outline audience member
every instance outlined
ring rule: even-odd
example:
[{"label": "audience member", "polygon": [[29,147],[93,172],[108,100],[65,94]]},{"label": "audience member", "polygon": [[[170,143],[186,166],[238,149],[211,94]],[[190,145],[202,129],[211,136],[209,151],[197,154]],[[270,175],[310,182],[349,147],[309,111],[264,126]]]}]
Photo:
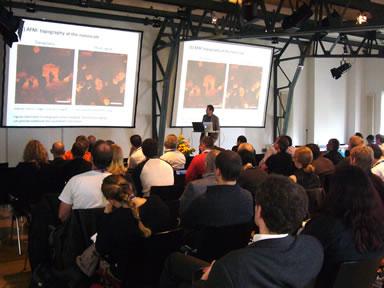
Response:
[{"label": "audience member", "polygon": [[95,145],[92,157],[93,161],[93,170],[76,175],[69,180],[59,197],[60,202],[59,213],[59,217],[61,221],[65,221],[69,216],[72,209],[86,209],[104,207],[106,203],[106,200],[103,195],[101,189],[101,185],[104,178],[111,174],[106,171],[112,160],[112,148],[104,141],[99,140]]},{"label": "audience member", "polygon": [[357,131],[354,135],[359,137],[364,140],[364,138],[362,134],[363,133],[358,132]]},{"label": "audience member", "polygon": [[146,159],[146,158],[142,150],[142,141],[141,136],[136,134],[137,135],[132,135],[130,138],[131,147],[129,155],[130,156],[128,160],[128,167],[129,169],[133,169],[135,168]]},{"label": "audience member", "polygon": [[364,139],[359,136],[354,135],[349,138],[348,147],[348,148],[345,152],[345,158],[337,165],[347,165],[350,163],[350,159],[348,158],[350,155],[351,150],[355,147],[362,145],[364,145]]},{"label": "audience member", "polygon": [[134,176],[138,190],[139,196],[142,192],[144,196],[149,196],[150,192],[152,186],[165,186],[174,184],[174,171],[171,165],[164,161],[158,158],[157,153],[157,142],[154,140],[149,138],[143,141],[142,150],[146,158],[146,160],[140,163],[135,169]]},{"label": "audience member", "polygon": [[316,144],[311,143],[306,145],[312,151],[313,157],[312,165],[315,169],[315,173],[319,176],[332,174],[335,170],[335,166],[331,160],[323,156],[318,145]]},{"label": "audience member", "polygon": [[53,156],[53,160],[50,163],[56,166],[60,166],[64,165],[65,161],[64,159],[65,149],[64,143],[61,141],[57,141],[53,143],[50,152],[51,152]]},{"label": "audience member", "polygon": [[[90,151],[88,150],[89,148],[89,142],[87,137],[83,135],[80,135],[76,137],[75,142],[82,142],[86,147],[86,151],[83,157],[85,161],[90,161],[92,160],[92,156]],[[65,152],[64,157],[65,160],[71,160],[74,158],[72,154],[71,150],[69,150]]]},{"label": "audience member", "polygon": [[338,140],[335,138],[333,138],[329,140],[327,146],[327,153],[323,156],[326,158],[327,158],[332,161],[335,166],[341,161],[343,160],[343,156],[338,152],[340,144]]},{"label": "audience member", "polygon": [[236,182],[240,174],[242,166],[240,156],[235,152],[227,150],[217,155],[215,162],[216,168],[215,172],[217,185],[207,187],[206,193],[205,193],[191,203],[188,209],[182,214],[182,224],[190,228],[195,228],[207,226],[211,226],[218,227],[250,222],[253,215],[253,200],[250,192],[240,187]]},{"label": "audience member", "polygon": [[248,150],[242,149],[238,149],[238,153],[241,158],[242,162],[242,167],[240,175],[238,180],[238,184],[243,188],[251,192],[255,200],[256,192],[260,185],[264,182],[268,175],[267,173],[260,168],[254,165],[255,161],[255,157],[254,153]]},{"label": "audience member", "polygon": [[375,137],[371,134],[367,136],[366,139],[368,145],[373,144],[374,144],[375,140]]},{"label": "audience member", "polygon": [[164,148],[165,146],[164,154],[159,158],[167,162],[172,166],[174,170],[180,170],[184,169],[184,168],[186,161],[185,155],[178,150],[177,151],[178,141],[177,136],[174,134],[168,134],[166,138],[164,144]]},{"label": "audience member", "polygon": [[315,169],[312,164],[313,157],[311,149],[307,147],[303,146],[296,149],[293,159],[295,167],[298,168],[294,172],[290,177],[293,182],[298,184],[302,186],[306,189],[321,188],[321,183],[319,177],[314,173]]},{"label": "audience member", "polygon": [[294,165],[292,161],[292,157],[287,151],[289,145],[289,141],[287,137],[281,136],[275,145],[276,154],[270,156],[265,162],[266,168],[269,173],[273,173],[288,176],[292,175],[294,170]]},{"label": "audience member", "polygon": [[92,163],[86,160],[84,160],[84,156],[87,151],[88,147],[86,143],[83,141],[79,140],[72,145],[71,151],[72,159],[70,160],[66,160],[67,163],[63,166],[63,173],[64,181],[66,184],[69,180],[69,179],[76,175],[80,174],[84,172],[92,170]]},{"label": "audience member", "polygon": [[118,145],[117,144],[113,144],[111,145],[112,153],[112,160],[110,165],[108,166],[107,171],[114,175],[121,175],[125,177],[127,173],[127,169],[124,164],[124,157],[122,148]]},{"label": "audience member", "polygon": [[134,188],[133,184],[120,175],[111,175],[104,178],[101,188],[102,192],[108,203],[105,208],[105,213],[99,230],[98,231],[96,243],[96,250],[102,257],[106,256],[110,265],[112,274],[123,281],[123,287],[136,287],[144,280],[139,278],[139,275],[143,275],[142,271],[146,269],[145,264],[142,259],[143,255],[143,238],[148,238],[153,234],[169,228],[170,216],[168,208],[164,202],[156,195],[151,195],[147,198],[135,197]]},{"label": "audience member", "polygon": [[277,148],[278,144],[277,144],[280,139],[282,138],[286,139],[286,140],[288,143],[287,153],[293,156],[295,148],[295,147],[292,146],[292,139],[290,136],[286,135],[282,135],[278,137],[277,137],[274,142],[265,153],[263,159],[261,159],[259,163],[259,167],[263,169],[263,170],[267,170],[266,163],[267,159],[271,156],[278,153]]},{"label": "audience member", "polygon": [[195,282],[196,287],[306,287],[318,274],[323,264],[323,250],[320,243],[313,237],[306,235],[295,235],[307,213],[308,200],[304,189],[282,176],[275,175],[267,177],[257,194],[254,220],[259,229],[261,234],[255,234],[251,243],[248,247],[233,251],[210,264],[193,257],[175,253],[167,258],[160,281],[160,288],[181,287],[180,284],[193,281],[192,276],[203,267],[201,280]]},{"label": "audience member", "polygon": [[237,152],[238,150],[239,145],[242,143],[247,143],[247,139],[244,135],[240,135],[240,137],[239,135],[237,139],[237,143],[236,145],[232,147],[232,151]]},{"label": "audience member", "polygon": [[183,193],[180,198],[180,215],[182,215],[189,207],[193,201],[202,195],[206,192],[208,186],[212,186],[217,184],[215,174],[216,167],[215,162],[216,158],[220,151],[216,150],[211,150],[207,155],[205,159],[205,171],[206,171],[203,175],[202,179],[197,179],[192,181],[187,184]]},{"label": "audience member", "polygon": [[384,181],[384,160],[383,153],[378,144],[369,144],[369,147],[371,147],[373,151],[374,156],[371,172],[379,177],[380,177],[381,180]]},{"label": "audience member", "polygon": [[89,144],[89,146],[88,151],[92,154],[93,149],[95,144],[97,140],[97,139],[94,135],[90,135],[87,137]]},{"label": "audience member", "polygon": [[384,217],[384,208],[377,192],[372,185],[370,180],[361,168],[352,166],[346,166],[336,169],[324,206],[323,213],[314,218],[307,223],[302,233],[314,236],[323,244],[325,254],[324,263],[320,274],[317,280],[316,287],[331,287],[337,273],[339,264],[346,261],[357,261],[365,259],[376,258],[378,259],[384,255],[384,224],[382,220]]},{"label": "audience member", "polygon": [[205,172],[205,158],[207,154],[208,153],[212,150],[214,145],[214,141],[212,137],[210,136],[205,136],[201,138],[200,142],[199,149],[202,152],[194,157],[191,162],[186,172],[185,179],[186,183],[187,183],[193,180],[201,178],[202,176]]}]

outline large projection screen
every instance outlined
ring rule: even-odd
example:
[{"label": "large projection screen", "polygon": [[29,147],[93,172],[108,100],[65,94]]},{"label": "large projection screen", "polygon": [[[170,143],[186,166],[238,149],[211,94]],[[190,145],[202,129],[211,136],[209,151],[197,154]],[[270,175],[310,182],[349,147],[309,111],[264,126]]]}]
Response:
[{"label": "large projection screen", "polygon": [[3,97],[3,110],[2,125],[9,127],[134,127],[137,96],[138,77],[140,62],[142,32],[104,28],[34,20],[24,19],[24,24],[21,40],[6,49]]},{"label": "large projection screen", "polygon": [[271,65],[273,54],[273,48],[269,47],[248,45],[244,44],[214,41],[185,41],[180,46],[177,68],[176,83],[171,126],[176,127],[190,127],[192,122],[201,121],[207,105],[212,104],[215,108],[215,114],[219,117],[221,127],[264,127],[270,79]]}]

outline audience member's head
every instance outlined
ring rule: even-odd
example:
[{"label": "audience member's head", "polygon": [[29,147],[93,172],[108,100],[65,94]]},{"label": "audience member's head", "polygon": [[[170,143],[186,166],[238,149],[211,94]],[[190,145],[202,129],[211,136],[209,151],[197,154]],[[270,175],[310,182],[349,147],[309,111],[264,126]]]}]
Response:
[{"label": "audience member's head", "polygon": [[336,169],[334,175],[331,179],[330,189],[325,202],[325,212],[341,220],[346,226],[352,230],[357,249],[362,252],[369,250],[371,251],[383,248],[384,234],[384,210],[382,202],[378,193],[374,188],[367,174],[359,167],[347,165]]},{"label": "audience member's head", "polygon": [[381,149],[379,145],[375,144],[371,144],[373,143],[366,145],[368,146],[373,150],[374,162],[378,161],[382,156],[383,155],[383,151]]},{"label": "audience member's head", "polygon": [[90,145],[94,145],[97,139],[96,138],[94,135],[88,135],[87,139],[88,139]]},{"label": "audience member's head", "polygon": [[246,143],[247,142],[247,138],[243,135],[239,135],[241,136],[238,136],[237,141],[237,145],[240,145],[242,143]]},{"label": "audience member's head", "polygon": [[135,134],[130,137],[130,142],[133,147],[137,148],[141,147],[142,143],[142,139],[140,135]]},{"label": "audience member's head", "polygon": [[308,197],[303,187],[290,181],[289,178],[278,175],[270,175],[261,185],[256,194],[255,223],[260,229],[261,233],[265,232],[266,228],[268,234],[293,234],[300,228],[308,213]]},{"label": "audience member's head", "polygon": [[65,153],[65,147],[63,142],[61,141],[57,141],[53,143],[50,151],[52,154],[54,158],[62,158]]},{"label": "audience member's head", "polygon": [[379,145],[384,143],[384,135],[378,134],[375,135],[376,144],[377,144]]},{"label": "audience member's head", "polygon": [[151,138],[148,138],[144,140],[142,144],[142,149],[143,153],[148,159],[156,157],[158,153],[157,148],[157,141]]},{"label": "audience member's head", "polygon": [[109,145],[112,145],[116,143],[112,140],[110,139],[108,139],[107,141],[106,139],[106,143]]},{"label": "audience member's head", "polygon": [[206,166],[205,172],[208,173],[214,173],[216,169],[215,161],[217,156],[220,152],[219,150],[214,149],[207,153],[207,154],[205,158],[205,168]]},{"label": "audience member's head", "polygon": [[314,160],[316,160],[319,156],[320,158],[321,153],[320,149],[318,145],[313,143],[309,143],[311,144],[307,144],[306,147],[307,147],[312,151],[313,159]]},{"label": "audience member's head", "polygon": [[108,175],[103,181],[101,189],[105,198],[116,208],[120,208],[122,207],[131,209],[132,214],[138,222],[138,227],[140,231],[144,237],[150,237],[152,233],[150,229],[144,226],[142,222],[140,217],[139,210],[133,200],[135,197],[134,185],[121,175]]},{"label": "audience member's head", "polygon": [[239,155],[242,161],[242,165],[244,166],[248,165],[255,166],[256,161],[255,156],[255,154],[253,152],[243,149],[237,152]]},{"label": "audience member's head", "polygon": [[367,144],[374,144],[375,140],[375,137],[371,134],[366,137]]},{"label": "audience member's head", "polygon": [[250,152],[255,153],[255,150],[252,144],[250,143],[241,143],[240,145],[239,143],[238,150],[236,151],[246,150]]},{"label": "audience member's head", "polygon": [[338,151],[340,146],[340,144],[338,140],[339,139],[333,138],[329,140],[327,146],[327,151],[331,152],[332,151]]},{"label": "audience member's head", "polygon": [[176,135],[174,134],[169,134],[168,136],[167,134],[164,144],[165,149],[171,150],[175,150],[177,147],[178,143],[178,139]]},{"label": "audience member's head", "polygon": [[348,150],[350,151],[355,147],[362,145],[364,145],[364,141],[363,138],[362,138],[358,136],[354,135],[350,137],[348,145]]},{"label": "audience member's head", "polygon": [[122,148],[118,145],[117,144],[113,144],[111,145],[112,153],[113,154],[111,163],[108,168],[108,172],[112,173],[113,174],[120,174],[125,173],[126,169],[124,165],[124,157]]},{"label": "audience member's head", "polygon": [[287,137],[280,136],[276,143],[275,148],[278,152],[286,152],[288,148],[290,145],[289,146],[289,141]]},{"label": "audience member's head", "polygon": [[362,134],[363,133],[357,132],[356,131],[355,136],[357,136],[364,140],[364,138]]},{"label": "audience member's head", "polygon": [[40,141],[36,140],[30,140],[26,145],[24,149],[23,156],[23,161],[26,162],[33,162],[37,165],[43,164],[48,162],[48,153],[46,149],[42,143]]},{"label": "audience member's head", "polygon": [[280,138],[284,138],[287,139],[288,143],[288,147],[293,145],[293,143],[292,138],[288,135],[281,135]]},{"label": "audience member's head", "polygon": [[199,147],[201,151],[204,151],[208,149],[213,149],[214,147],[214,141],[212,137],[210,136],[203,136],[200,141],[200,145]]},{"label": "audience member's head", "polygon": [[311,149],[305,146],[303,146],[295,149],[293,160],[295,165],[298,169],[302,169],[307,173],[313,173],[314,171],[314,166],[311,165],[312,161],[313,161],[313,157]]},{"label": "audience member's head", "polygon": [[217,155],[215,162],[216,166],[216,175],[217,177],[222,179],[219,180],[228,181],[236,181],[238,178],[240,174],[242,166],[242,164],[240,156],[236,152],[228,150],[226,150]]},{"label": "audience member's head", "polygon": [[362,145],[358,146],[357,146],[352,149],[350,154],[351,160],[351,164],[359,167],[363,169],[364,171],[369,172],[372,167],[374,156],[374,154],[372,148],[368,146]]},{"label": "audience member's head", "polygon": [[73,158],[82,158],[86,152],[88,147],[87,146],[85,142],[80,140],[81,141],[77,141],[72,145],[71,152],[73,156]]},{"label": "audience member's head", "polygon": [[92,157],[94,166],[98,169],[105,170],[110,164],[112,160],[113,155],[111,146],[106,143],[106,141],[102,140],[98,140],[96,143],[92,152]]}]

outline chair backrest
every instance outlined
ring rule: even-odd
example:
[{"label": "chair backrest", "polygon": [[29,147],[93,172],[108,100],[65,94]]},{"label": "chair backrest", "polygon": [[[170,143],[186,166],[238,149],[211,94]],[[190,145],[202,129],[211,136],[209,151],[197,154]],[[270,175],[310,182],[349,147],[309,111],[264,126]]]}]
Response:
[{"label": "chair backrest", "polygon": [[373,259],[358,261],[354,261],[341,263],[334,283],[332,287],[335,288],[346,288],[344,287],[353,288],[368,288],[375,281],[377,268],[379,267],[380,259],[377,258]]},{"label": "chair backrest", "polygon": [[249,243],[253,227],[252,223],[242,223],[234,225],[219,227],[206,227],[201,231],[199,248],[197,246],[197,257],[206,261],[211,261],[219,258],[231,251],[245,247]]},{"label": "chair backrest", "polygon": [[9,203],[9,194],[15,195],[16,197],[15,184],[15,173],[15,168],[13,167],[0,167],[0,182],[2,186],[0,190],[0,204],[5,204]]},{"label": "chair backrest", "polygon": [[158,196],[164,201],[170,201],[179,199],[183,191],[182,189],[175,185],[169,185],[165,186],[152,186],[151,189],[151,194],[154,194]]}]

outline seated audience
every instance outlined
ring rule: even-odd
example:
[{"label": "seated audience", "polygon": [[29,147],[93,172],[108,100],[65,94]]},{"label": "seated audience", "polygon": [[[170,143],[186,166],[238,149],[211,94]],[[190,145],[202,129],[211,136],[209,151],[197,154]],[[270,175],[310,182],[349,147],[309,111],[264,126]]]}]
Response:
[{"label": "seated audience", "polygon": [[188,183],[186,186],[184,191],[180,198],[180,214],[182,215],[189,207],[193,201],[202,195],[206,192],[208,186],[212,186],[217,184],[216,179],[215,172],[216,168],[215,161],[217,156],[220,152],[217,150],[211,150],[207,155],[205,159],[205,171],[206,171],[203,175],[202,179],[197,179]]},{"label": "seated audience", "polygon": [[210,136],[205,136],[201,138],[200,142],[199,149],[201,153],[193,157],[193,158],[186,172],[185,178],[185,182],[187,183],[193,180],[201,178],[202,176],[205,172],[205,158],[208,152],[209,152],[213,149],[214,145],[214,141],[212,137]]},{"label": "seated audience", "polygon": [[368,145],[374,144],[375,140],[375,137],[371,134],[367,136],[366,139]]},{"label": "seated audience", "polygon": [[152,195],[146,198],[135,197],[134,188],[133,184],[123,177],[119,175],[110,175],[104,179],[101,188],[103,195],[108,201],[100,228],[97,233],[96,250],[102,257],[105,257],[110,264],[112,274],[123,282],[124,287],[140,287],[140,283],[143,279],[138,278],[142,271],[145,271],[145,263],[143,263],[143,244],[142,239],[150,237],[153,234],[169,228],[170,216],[168,208],[164,202],[156,195]]},{"label": "seated audience", "polygon": [[265,180],[267,178],[268,174],[260,168],[254,165],[255,161],[255,157],[254,153],[248,150],[242,149],[238,149],[238,153],[241,158],[242,162],[242,167],[238,181],[238,184],[243,188],[251,192],[255,200],[255,195],[257,190],[260,186]]},{"label": "seated audience", "polygon": [[72,159],[70,160],[66,160],[66,164],[63,167],[63,173],[64,181],[66,184],[69,180],[69,179],[76,175],[80,174],[84,172],[92,170],[92,164],[90,161],[84,160],[84,156],[88,149],[86,143],[83,141],[78,141],[73,144],[71,151]]},{"label": "seated audience", "polygon": [[312,152],[308,147],[303,146],[296,149],[294,155],[293,159],[295,167],[298,168],[293,172],[295,173],[289,177],[293,182],[303,186],[304,190],[305,189],[321,188],[321,183],[319,177],[314,173],[316,168],[311,164],[313,159]]},{"label": "seated audience", "polygon": [[57,141],[53,143],[50,152],[51,152],[53,156],[53,161],[52,159],[51,164],[57,167],[62,167],[64,164],[66,160],[64,160],[65,148],[64,143],[61,141]]},{"label": "seated audience", "polygon": [[166,260],[160,282],[160,288],[185,287],[189,286],[178,286],[182,284],[191,283],[193,275],[202,270],[201,280],[196,279],[193,287],[306,287],[318,274],[323,264],[323,250],[320,243],[313,237],[306,235],[295,235],[307,213],[308,200],[304,189],[300,186],[293,183],[285,177],[274,175],[268,177],[257,193],[254,222],[259,228],[260,234],[255,234],[251,243],[245,248],[233,251],[211,264],[190,256],[186,256],[180,253],[173,253]]},{"label": "seated audience", "polygon": [[127,172],[127,169],[124,164],[124,157],[122,148],[118,145],[117,144],[113,144],[111,145],[112,153],[112,160],[110,165],[108,166],[107,171],[114,175],[120,175],[125,176]]},{"label": "seated audience", "polygon": [[94,147],[97,140],[97,138],[93,135],[88,135],[87,139],[88,139],[89,144],[89,148],[88,150],[91,154],[92,152]]},{"label": "seated audience", "polygon": [[384,181],[384,160],[383,153],[379,145],[375,144],[369,144],[369,147],[371,147],[373,151],[374,155],[374,157],[372,165],[371,172],[379,177],[380,177],[381,180]]},{"label": "seated audience", "polygon": [[348,147],[348,148],[345,152],[345,158],[337,164],[340,166],[345,165],[349,165],[350,163],[350,158],[349,158],[351,150],[355,147],[359,146],[364,145],[364,141],[361,137],[354,135],[349,138]]},{"label": "seated audience", "polygon": [[330,189],[323,207],[323,213],[314,218],[307,223],[302,233],[316,237],[322,244],[324,248],[324,264],[317,280],[316,287],[333,287],[332,284],[336,276],[338,264],[347,261],[357,261],[365,259],[379,258],[383,256],[384,240],[384,208],[377,192],[372,185],[370,180],[361,168],[354,166],[344,166],[346,167],[337,168],[331,183]]},{"label": "seated audience", "polygon": [[174,171],[171,165],[164,161],[158,158],[157,153],[157,142],[151,138],[145,140],[142,144],[142,150],[146,158],[146,160],[140,163],[136,168],[134,173],[134,177],[136,180],[136,188],[138,188],[137,192],[138,192],[140,196],[141,192],[145,197],[149,196],[150,192],[152,186],[166,186],[174,184]]},{"label": "seated audience", "polygon": [[278,152],[277,149],[277,142],[282,138],[286,139],[288,142],[287,154],[288,152],[292,157],[295,149],[294,145],[293,147],[292,144],[292,139],[290,136],[286,135],[277,136],[274,142],[269,148],[264,155],[263,159],[261,159],[258,166],[264,170],[266,170],[265,164],[267,160],[270,156],[275,154]]},{"label": "seated audience", "polygon": [[323,156],[326,158],[327,158],[332,161],[335,166],[341,161],[343,160],[343,156],[338,152],[340,144],[338,140],[334,138],[333,138],[329,140],[327,146],[327,153]]},{"label": "seated audience", "polygon": [[[76,137],[75,142],[75,143],[78,142],[84,143],[82,144],[86,146],[86,151],[83,156],[84,160],[89,161],[93,160],[92,159],[92,156],[90,151],[89,150],[89,142],[87,137],[83,135],[80,135]],[[69,150],[65,152],[64,157],[65,160],[71,160],[74,158],[72,154],[71,150]]]},{"label": "seated audience", "polygon": [[166,138],[164,144],[164,148],[165,146],[164,154],[159,158],[167,162],[172,166],[174,170],[183,170],[186,162],[186,159],[184,154],[177,150],[178,142],[177,136],[174,134],[168,134]]},{"label": "seated audience", "polygon": [[128,163],[128,167],[129,169],[133,169],[135,168],[146,159],[145,155],[143,154],[142,147],[142,140],[141,136],[136,134],[137,135],[132,135],[130,138],[131,147],[129,155]]},{"label": "seated audience", "polygon": [[287,152],[289,145],[289,140],[286,138],[288,137],[280,136],[274,147],[277,153],[272,155],[267,159],[265,163],[265,167],[269,173],[273,173],[288,176],[292,175],[294,170],[294,165],[292,161],[292,155]]},{"label": "seated audience", "polygon": [[250,224],[253,214],[253,200],[250,192],[240,187],[236,182],[240,174],[242,166],[240,156],[235,152],[227,150],[217,155],[215,162],[216,168],[215,172],[217,185],[207,187],[206,193],[199,197],[191,203],[189,207],[181,216],[182,224],[189,228],[197,228],[207,226],[212,226],[217,227],[226,226],[249,222]]},{"label": "seated audience", "polygon": [[232,151],[237,152],[238,150],[239,145],[242,143],[247,143],[247,139],[244,135],[240,135],[240,137],[239,135],[237,139],[237,143],[236,145],[232,147]]},{"label": "seated audience", "polygon": [[111,174],[106,171],[112,160],[112,149],[105,141],[99,140],[95,145],[92,157],[93,161],[93,170],[79,174],[71,178],[65,186],[59,197],[60,202],[59,211],[59,219],[64,222],[69,216],[72,209],[87,209],[103,207],[105,206],[106,202],[101,190],[101,185],[104,178]]},{"label": "seated audience", "polygon": [[333,163],[330,159],[326,158],[322,155],[318,145],[316,144],[310,143],[312,144],[307,144],[306,146],[311,149],[313,156],[312,166],[315,168],[315,173],[320,176],[324,175],[328,175],[333,173],[335,169],[335,165]]}]

